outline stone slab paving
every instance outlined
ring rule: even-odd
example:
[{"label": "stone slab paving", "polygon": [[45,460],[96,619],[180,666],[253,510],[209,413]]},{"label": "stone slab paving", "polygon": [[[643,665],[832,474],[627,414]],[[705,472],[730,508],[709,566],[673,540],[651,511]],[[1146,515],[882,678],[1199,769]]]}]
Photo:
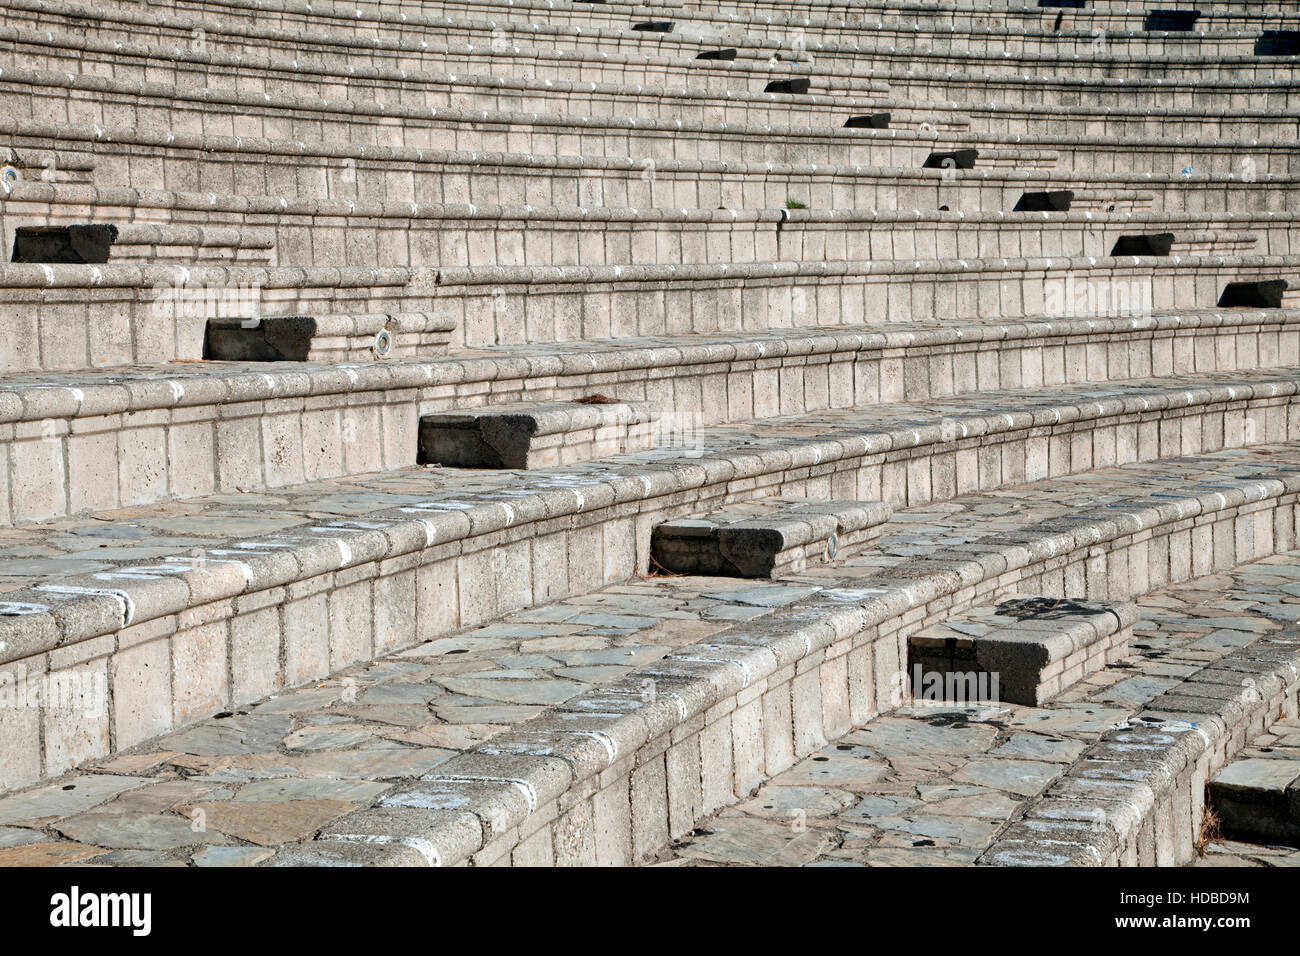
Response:
[{"label": "stone slab paving", "polygon": [[[1293,624],[1300,616],[1300,552],[1292,552],[1153,592],[1136,602],[1141,610],[1129,655],[1040,708],[993,703],[967,707],[929,703],[900,708],[837,740],[762,786],[750,800],[724,810],[666,851],[660,865],[906,865],[941,866],[973,864],[995,837],[1104,733],[1193,672],[1263,635]],[[1300,850],[1220,842],[1210,844],[1194,865],[1294,866],[1300,863]],[[1255,741],[1256,749],[1300,739],[1300,723],[1285,721],[1270,735]]]},{"label": "stone slab paving", "polygon": [[[886,527],[878,550],[776,583],[682,576],[645,578],[514,614],[504,620],[346,669],[333,677],[181,730],[47,784],[0,798],[0,865],[38,863],[228,865],[273,862],[278,849],[310,838],[327,823],[434,769],[440,762],[554,705],[730,625],[759,618],[827,587],[843,587],[923,553],[1074,512],[1078,501],[1117,506],[1139,494],[1171,494],[1191,483],[1300,467],[1300,449],[1278,446],[1099,471],[899,512]],[[851,861],[853,851],[878,862],[968,862],[1022,805],[1064,770],[1087,743],[1196,667],[1300,617],[1300,554],[1289,554],[1149,597],[1134,642],[1135,656],[1090,678],[1047,708],[905,710],[879,719],[780,776],[741,810],[727,811],[711,829],[721,834],[732,818],[759,828],[733,830],[735,849],[710,849],[706,833],[675,851],[677,860],[730,859],[751,863],[759,849],[774,862]],[[788,809],[802,809],[809,825],[790,849]],[[845,815],[846,840],[834,818]]]}]

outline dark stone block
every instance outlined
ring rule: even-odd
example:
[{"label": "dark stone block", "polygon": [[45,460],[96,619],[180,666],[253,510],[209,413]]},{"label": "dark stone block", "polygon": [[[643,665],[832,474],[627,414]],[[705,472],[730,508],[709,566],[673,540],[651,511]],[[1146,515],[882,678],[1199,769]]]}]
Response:
[{"label": "dark stone block", "polygon": [[1260,56],[1291,56],[1300,55],[1300,31],[1288,30],[1270,30],[1264,32],[1255,44],[1254,53]]},{"label": "dark stone block", "polygon": [[811,81],[807,78],[792,78],[794,79],[770,81],[765,87],[764,92],[773,93],[798,94],[805,94],[809,92]]},{"label": "dark stone block", "polygon": [[110,224],[91,224],[87,225],[24,227],[16,228],[12,261],[16,263],[43,263],[101,264],[108,262],[111,248],[118,236],[118,228]]},{"label": "dark stone block", "polygon": [[1080,9],[1084,8],[1086,4],[1086,0],[1038,0],[1038,6],[1041,8],[1063,8]]},{"label": "dark stone block", "polygon": [[1286,279],[1273,279],[1227,283],[1218,304],[1222,307],[1281,308],[1283,292],[1289,287]]},{"label": "dark stone block", "polygon": [[1187,31],[1193,30],[1201,14],[1198,10],[1157,10],[1147,11],[1144,23],[1144,29],[1148,31],[1162,31],[1166,32]]},{"label": "dark stone block", "polygon": [[1075,193],[1071,190],[1060,190],[1058,191],[1034,192],[1024,192],[1012,211],[1061,212],[1069,210]]},{"label": "dark stone block", "polygon": [[726,60],[731,61],[736,59],[737,53],[737,48],[727,48],[725,49],[704,51],[696,55],[696,60]]},{"label": "dark stone block", "polygon": [[844,128],[865,128],[884,129],[889,128],[891,117],[889,112],[849,117],[844,124]]},{"label": "dark stone block", "polygon": [[214,324],[210,321],[205,333],[204,358],[234,361],[306,361],[317,329],[317,319],[312,316],[277,316],[272,320],[248,320],[255,324],[236,330],[227,323]]},{"label": "dark stone block", "polygon": [[923,168],[970,169],[974,167],[978,154],[978,149],[968,148],[952,151],[932,152],[923,164]]},{"label": "dark stone block", "polygon": [[675,25],[675,21],[653,21],[633,24],[632,30],[642,32],[652,32],[669,33],[673,31]]},{"label": "dark stone block", "polygon": [[1174,238],[1174,233],[1160,233],[1158,234],[1142,234],[1121,236],[1116,242],[1111,252],[1112,256],[1126,255],[1139,256],[1169,256]]}]

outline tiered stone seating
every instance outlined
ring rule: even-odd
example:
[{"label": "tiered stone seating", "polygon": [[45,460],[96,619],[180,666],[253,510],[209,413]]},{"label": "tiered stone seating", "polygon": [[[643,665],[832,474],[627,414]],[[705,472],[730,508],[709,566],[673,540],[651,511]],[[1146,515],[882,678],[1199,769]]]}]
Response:
[{"label": "tiered stone seating", "polygon": [[[35,833],[0,863],[71,852],[100,863],[639,863],[851,732],[870,734],[922,704],[911,670],[1003,675],[1003,702],[1051,722],[1070,701],[1102,701],[1101,724],[964,863],[1186,863],[1202,816],[1205,783],[1297,698],[1294,643],[1271,634],[1179,671],[1147,699],[1124,698],[1121,684],[1144,650],[1133,606],[1164,588],[1293,552],[1300,479],[1300,271],[1295,58],[1264,32],[1300,29],[1289,7],[1243,0],[1206,6],[1193,28],[1149,2],[1061,7],[911,0],[651,3],[452,0],[305,4],[296,0],[11,0],[0,13],[0,429],[0,823]],[[341,769],[358,783],[323,816],[292,815],[251,776],[295,774],[305,795]],[[162,778],[185,791],[165,806],[204,808],[211,830],[194,830],[172,809],[95,809]],[[1240,701],[1215,680],[1231,670],[1259,676],[1259,700]],[[229,803],[177,775],[196,769],[229,773]],[[78,691],[8,708],[5,687],[76,687]],[[256,814],[306,822],[269,839]],[[64,775],[103,800],[61,797]]]}]

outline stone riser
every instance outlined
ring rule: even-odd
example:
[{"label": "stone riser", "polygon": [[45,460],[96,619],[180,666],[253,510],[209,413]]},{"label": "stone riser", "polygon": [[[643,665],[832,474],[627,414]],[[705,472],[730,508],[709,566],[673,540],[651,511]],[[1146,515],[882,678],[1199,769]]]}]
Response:
[{"label": "stone riser", "polygon": [[[1021,337],[975,343],[976,330],[961,330],[964,341],[954,344],[952,331],[930,346],[900,339],[891,349],[847,339],[756,343],[741,349],[723,344],[645,353],[645,360],[628,362],[617,356],[595,366],[575,358],[537,378],[526,360],[503,358],[440,363],[426,376],[422,366],[405,367],[400,377],[380,365],[352,381],[319,369],[312,373],[309,393],[293,395],[281,380],[234,373],[230,381],[141,382],[131,395],[85,382],[76,401],[69,389],[18,390],[26,419],[0,428],[6,445],[3,521],[42,520],[88,509],[102,510],[219,492],[276,488],[300,481],[413,465],[419,416],[484,404],[573,400],[597,393],[657,403],[705,426],[834,408],[937,398],[955,394],[1193,373],[1300,365],[1300,333],[1293,324],[1199,329],[1191,318],[1179,327],[1153,333],[1150,321],[1133,330],[1090,333],[1087,322],[1076,322],[1069,337],[1040,330]],[[371,335],[346,359],[370,359]],[[168,452],[184,447],[195,453],[171,457]]]},{"label": "stone riser", "polygon": [[[510,266],[738,263],[805,260],[935,259],[1109,255],[1121,235],[1175,232],[1172,255],[1289,255],[1300,252],[1300,216],[1279,215],[1255,225],[1249,217],[1143,216],[1014,213],[1004,216],[887,213],[831,218],[822,210],[750,210],[736,215],[701,211],[690,217],[632,209],[588,212],[572,209],[475,208],[422,205],[414,217],[409,206],[370,204],[360,206],[314,207],[311,214],[275,211],[274,201],[264,197],[214,197],[210,194],[150,195],[147,206],[116,202],[112,191],[36,191],[19,186],[0,209],[0,232],[6,249],[12,247],[15,228],[87,223],[87,199],[94,222],[191,227],[234,225],[231,247],[215,239],[169,251],[163,234],[152,241],[125,232],[111,250],[110,262],[187,261],[197,265],[229,261],[236,252],[246,261],[308,266]],[[153,255],[189,255],[188,260],[149,259]],[[266,240],[239,236],[254,230]]]},{"label": "stone riser", "polygon": [[[1025,433],[975,440],[966,450],[930,456],[940,448],[913,449],[917,468],[875,453],[812,466],[784,464],[756,477],[704,480],[654,492],[639,482],[623,482],[625,500],[604,505],[585,488],[586,509],[565,515],[562,500],[572,512],[576,498],[571,491],[541,493],[557,503],[529,511],[519,496],[509,497],[511,521],[493,504],[478,509],[495,515],[471,534],[467,513],[434,506],[422,522],[410,510],[367,515],[356,529],[332,525],[333,539],[305,530],[275,534],[276,550],[258,551],[256,539],[243,539],[244,572],[223,561],[207,564],[188,552],[169,573],[113,577],[115,599],[71,596],[55,610],[76,633],[65,632],[46,612],[3,618],[10,665],[31,675],[68,670],[109,675],[112,722],[65,724],[56,716],[37,732],[43,714],[24,709],[13,729],[6,785],[19,786],[212,714],[451,630],[483,624],[502,614],[625,579],[645,567],[652,527],[667,520],[710,511],[729,501],[769,494],[887,501],[896,508],[1119,462],[1206,452],[1216,443],[1189,429],[1161,429],[1155,413],[1145,429],[1160,432],[1159,440],[1144,440],[1136,423],[1110,460],[1095,452],[1085,422],[1064,426],[1069,442],[1036,438],[1041,454],[1028,450]],[[1295,493],[1289,493],[1284,515],[1265,510],[1270,501],[1254,504],[1244,534],[1226,517],[1211,546],[1178,552],[1198,575],[1292,547]],[[1090,578],[1086,597],[1126,597],[1188,574],[1167,573],[1156,560],[1115,569],[1125,589],[1121,595],[1098,593]],[[1282,405],[1274,405],[1261,431],[1265,440],[1300,438],[1300,418],[1288,427]],[[48,592],[13,590],[6,597],[18,602],[50,602]],[[1056,555],[1056,584],[1040,582],[1037,593],[1060,593],[1065,556]],[[1209,535],[1210,516],[1178,523]],[[1145,547],[1162,529],[1147,524],[1140,536]],[[1076,555],[1080,573],[1092,553],[1085,547]],[[105,586],[100,579],[86,578],[85,587]],[[1259,553],[1234,554],[1234,544]],[[60,583],[79,587],[76,577]]]},{"label": "stone riser", "polygon": [[429,313],[439,318],[455,346],[560,342],[621,337],[816,327],[832,316],[847,324],[943,319],[978,319],[991,315],[1146,315],[1153,311],[1215,307],[1228,282],[1296,276],[1293,258],[1181,259],[1151,257],[1146,259],[1067,260],[981,260],[954,262],[826,263],[824,270],[787,263],[726,266],[522,268],[493,270],[331,269],[258,270],[250,268],[10,265],[0,272],[0,319],[18,334],[0,343],[0,371],[60,370],[201,358],[207,318],[286,315]]},{"label": "stone riser", "polygon": [[[1277,552],[1294,539],[1295,494],[1194,519],[1154,524],[1138,536],[1123,535],[1049,559],[1032,560],[1017,569],[926,601],[903,600],[907,614],[859,611],[791,622],[788,633],[772,633],[758,647],[712,643],[682,650],[677,661],[635,672],[609,688],[597,689],[447,762],[426,778],[383,800],[383,808],[359,812],[334,823],[304,849],[304,862],[337,860],[394,865],[551,865],[624,864],[645,861],[719,809],[747,796],[760,784],[846,732],[901,703],[896,682],[908,633],[983,600],[1020,591],[1126,600],[1154,587]],[[580,724],[620,741],[636,740],[605,759],[551,733],[560,714],[576,716],[597,708],[621,714]],[[423,793],[465,795],[459,814],[418,811]],[[652,679],[660,692],[652,702],[637,704],[636,683]],[[510,783],[526,780],[534,798],[525,803]],[[1236,532],[1242,524],[1268,532],[1257,537]],[[387,834],[392,841],[379,847],[364,835]],[[1244,720],[1229,731],[1239,733],[1258,721]],[[714,684],[711,694],[698,689],[702,680]],[[640,735],[627,727],[639,714]],[[1213,556],[1197,548],[1213,541]],[[467,809],[479,818],[467,826]]]},{"label": "stone riser", "polygon": [[[1158,82],[1129,81],[1124,84],[1099,84],[1092,80],[1072,81],[1070,77],[1046,75],[1027,79],[1009,76],[986,79],[973,73],[953,76],[920,76],[901,71],[890,75],[876,70],[872,75],[889,83],[890,98],[984,104],[1033,105],[1047,104],[1069,106],[1078,103],[1093,109],[1112,107],[1128,110],[1144,106],[1166,114],[1179,110],[1218,112],[1236,110],[1273,113],[1300,108],[1300,92],[1283,79],[1272,84],[1250,81],[1217,82],[1207,79],[1204,83],[1171,77]],[[830,91],[855,91],[861,81],[849,79],[827,79],[824,88]]]}]

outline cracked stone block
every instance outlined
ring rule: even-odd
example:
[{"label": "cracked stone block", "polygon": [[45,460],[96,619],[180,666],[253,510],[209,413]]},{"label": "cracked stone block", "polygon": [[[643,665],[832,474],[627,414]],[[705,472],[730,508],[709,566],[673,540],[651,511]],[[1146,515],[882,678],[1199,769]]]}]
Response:
[{"label": "cracked stone block", "polygon": [[810,87],[810,78],[793,78],[791,79],[770,81],[764,88],[764,92],[773,93],[796,94],[808,94]]},{"label": "cracked stone block", "polygon": [[1282,307],[1283,295],[1289,285],[1286,279],[1275,279],[1239,282],[1231,282],[1226,285],[1218,303],[1221,307],[1278,308]]},{"label": "cracked stone block", "polygon": [[1221,832],[1229,839],[1300,846],[1300,760],[1281,758],[1246,758],[1227,765],[1209,784],[1209,800],[1219,817]]},{"label": "cracked stone block", "polygon": [[948,151],[932,151],[923,164],[923,168],[962,169],[973,169],[980,150],[971,148]]},{"label": "cracked stone block", "polygon": [[1012,211],[1049,212],[1062,212],[1069,211],[1075,195],[1073,190],[1058,190],[1056,191],[1028,192],[1023,193]]},{"label": "cracked stone block", "polygon": [[886,503],[871,501],[837,501],[807,498],[768,497],[729,505],[702,516],[665,522],[652,529],[651,555],[664,569],[681,573],[741,577],[775,577],[856,553],[876,538],[892,511]]},{"label": "cracked stone block", "polygon": [[646,402],[605,402],[589,404],[579,401],[542,404],[514,404],[427,415],[420,419],[418,461],[457,467],[529,469],[588,460],[647,449],[653,445],[658,409]]},{"label": "cracked stone block", "polygon": [[71,264],[100,264],[108,262],[111,249],[119,234],[118,227],[110,224],[87,224],[83,225],[22,227],[16,228],[12,258],[14,263]]},{"label": "cracked stone block", "polygon": [[1175,237],[1171,231],[1166,233],[1127,235],[1121,236],[1116,242],[1110,253],[1113,256],[1127,255],[1134,256],[1169,256]]},{"label": "cracked stone block", "polygon": [[1130,603],[1033,596],[1022,596],[983,606],[920,631],[909,637],[908,668],[915,698],[929,700],[993,700],[1039,706],[1074,684],[1124,655],[1138,612]]},{"label": "cracked stone block", "polygon": [[886,112],[849,117],[844,124],[844,128],[863,128],[884,129],[889,128],[892,113]]}]

